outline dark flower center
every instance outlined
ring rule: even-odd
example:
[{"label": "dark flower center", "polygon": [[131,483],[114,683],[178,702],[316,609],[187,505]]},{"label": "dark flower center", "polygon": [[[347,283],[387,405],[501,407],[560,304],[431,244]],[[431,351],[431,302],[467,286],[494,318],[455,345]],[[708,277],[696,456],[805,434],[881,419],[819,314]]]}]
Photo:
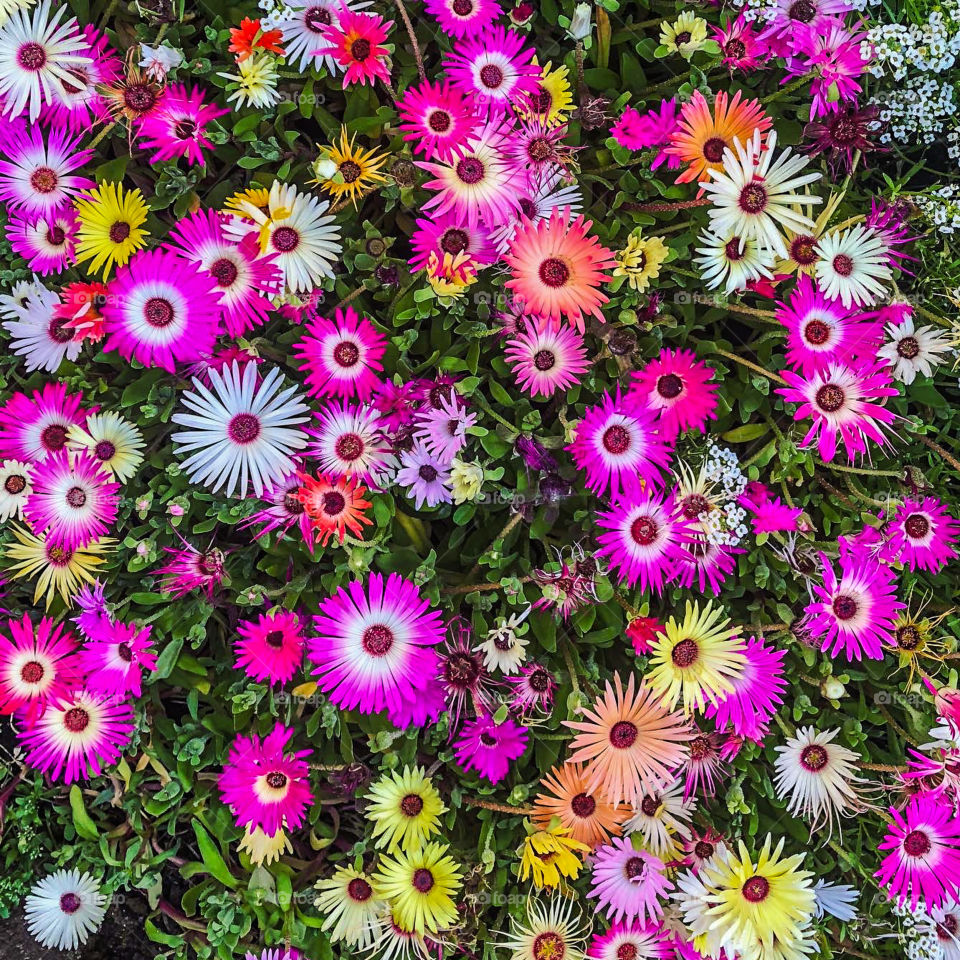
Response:
[{"label": "dark flower center", "polygon": [[724,48],[724,52],[727,58],[737,60],[743,58],[746,53],[746,46],[742,40],[734,38],[727,41]]},{"label": "dark flower center", "polygon": [[334,348],[333,354],[333,358],[336,363],[342,367],[349,368],[356,364],[360,357],[360,349],[356,344],[350,341],[343,341]]},{"label": "dark flower center", "polygon": [[543,668],[538,668],[529,675],[527,681],[530,688],[537,693],[544,693],[549,690],[550,684],[550,675]]},{"label": "dark flower center", "polygon": [[238,270],[236,264],[231,260],[227,258],[220,258],[210,267],[210,271],[217,283],[222,288],[231,287],[238,277]]},{"label": "dark flower center", "polygon": [[49,167],[41,166],[36,169],[30,176],[30,184],[38,193],[45,194],[53,192],[56,188],[58,184],[58,178],[56,172]]},{"label": "dark flower center", "polygon": [[818,772],[824,768],[828,762],[828,755],[826,749],[820,745],[816,744],[811,744],[803,748],[800,755],[800,762],[803,767],[809,771],[814,772]]},{"label": "dark flower center", "polygon": [[850,276],[854,268],[854,261],[848,254],[837,254],[833,259],[833,267],[837,274],[844,277]]},{"label": "dark flower center", "polygon": [[712,163],[718,163],[722,161],[724,152],[727,148],[727,144],[725,140],[717,135],[706,140],[702,148],[703,155],[706,160]]},{"label": "dark flower center", "polygon": [[735,263],[745,259],[745,246],[741,248],[741,238],[734,237],[725,244],[725,255],[728,260]]},{"label": "dark flower center", "polygon": [[435,481],[439,475],[437,470],[433,465],[425,464],[419,468],[418,473],[420,478],[429,483]]},{"label": "dark flower center", "polygon": [[542,163],[552,156],[553,150],[550,141],[544,137],[536,137],[529,142],[527,148],[528,157],[533,161],[537,163]]},{"label": "dark flower center", "polygon": [[632,538],[638,545],[645,546],[649,545],[655,541],[658,533],[658,525],[655,520],[648,516],[640,516],[632,522],[630,529],[630,533]]},{"label": "dark flower center", "polygon": [[537,935],[534,939],[531,949],[533,960],[564,960],[566,953],[566,945],[564,939],[557,933],[553,931],[546,931]]},{"label": "dark flower center", "polygon": [[638,729],[634,723],[627,721],[619,721],[612,726],[609,736],[609,739],[612,746],[617,749],[628,749],[634,744],[638,736]]},{"label": "dark flower center", "polygon": [[111,242],[119,244],[128,239],[132,231],[131,225],[124,221],[118,221],[111,225],[108,235]]},{"label": "dark flower center", "polygon": [[282,772],[278,771],[272,771],[266,775],[265,781],[273,790],[280,790],[286,787],[289,778]]},{"label": "dark flower center", "polygon": [[296,249],[300,241],[300,236],[298,231],[290,227],[282,226],[273,231],[271,242],[275,249],[281,253],[289,253]]},{"label": "dark flower center", "polygon": [[456,168],[457,175],[463,183],[470,185],[478,183],[483,179],[485,172],[484,164],[480,160],[475,157],[467,157],[458,161]]},{"label": "dark flower center", "polygon": [[52,546],[48,545],[46,549],[47,558],[51,565],[60,568],[64,568],[70,563],[72,556],[72,552],[61,546]]},{"label": "dark flower center", "polygon": [[173,305],[166,299],[159,297],[152,297],[147,300],[143,309],[144,317],[148,324],[156,328],[164,328],[174,321],[175,313]]},{"label": "dark flower center", "polygon": [[929,837],[923,832],[919,830],[914,830],[907,834],[903,842],[903,848],[906,854],[912,857],[921,857],[928,853],[932,847]]},{"label": "dark flower center", "polygon": [[133,659],[133,653],[130,644],[124,641],[117,645],[117,653],[120,659],[127,663],[131,663]]},{"label": "dark flower center", "polygon": [[192,138],[198,130],[198,125],[193,119],[185,118],[178,121],[174,124],[174,133],[177,138],[183,140]]},{"label": "dark flower center", "polygon": [[697,519],[704,513],[709,511],[710,505],[709,501],[703,496],[699,494],[691,494],[684,498],[681,504],[681,509],[683,514],[686,519],[692,521]]},{"label": "dark flower center", "polygon": [[365,60],[370,56],[371,50],[371,46],[370,41],[364,38],[358,38],[352,42],[350,49],[351,54],[354,59],[361,62]]},{"label": "dark flower center", "polygon": [[427,121],[427,125],[431,131],[438,134],[445,133],[449,130],[452,124],[452,120],[450,115],[447,111],[440,109],[434,109],[428,116]]},{"label": "dark flower center", "polygon": [[704,860],[708,859],[713,856],[715,849],[715,845],[705,840],[701,840],[696,843],[694,848],[694,852],[697,857]]},{"label": "dark flower center", "polygon": [[466,231],[456,228],[452,228],[445,231],[441,237],[439,245],[444,252],[454,256],[467,249],[469,241],[469,236]]},{"label": "dark flower center", "polygon": [[87,494],[80,486],[74,486],[67,491],[65,498],[67,505],[75,509],[83,508],[87,501]]},{"label": "dark flower center", "polygon": [[446,658],[443,671],[444,679],[452,685],[468,689],[474,685],[480,676],[481,670],[480,666],[476,659],[465,653],[456,652]]},{"label": "dark flower center", "polygon": [[452,7],[453,11],[459,16],[466,17],[473,13],[474,7],[472,0],[454,0]]},{"label": "dark flower center", "polygon": [[898,648],[907,651],[912,651],[917,649],[922,643],[922,635],[919,629],[911,623],[898,628],[895,635]]},{"label": "dark flower center", "polygon": [[634,879],[642,876],[646,868],[646,863],[641,857],[632,857],[625,863],[625,873],[628,879]]},{"label": "dark flower center", "polygon": [[242,444],[247,444],[256,440],[261,435],[261,425],[258,416],[246,413],[241,413],[233,417],[228,425],[228,434],[235,443]]},{"label": "dark flower center", "polygon": [[914,539],[921,539],[927,536],[930,529],[930,524],[927,518],[923,514],[915,513],[908,516],[904,522],[904,529],[908,536]]},{"label": "dark flower center", "polygon": [[71,915],[77,912],[82,905],[81,899],[76,893],[68,892],[61,895],[60,900],[60,908],[63,913]]},{"label": "dark flower center", "polygon": [[537,207],[533,200],[527,197],[520,197],[518,203],[521,213],[529,219],[533,219],[536,215],[537,211]]},{"label": "dark flower center", "polygon": [[54,225],[49,227],[46,234],[46,242],[52,246],[60,246],[64,244],[66,239],[66,235],[63,229],[58,225]]},{"label": "dark flower center", "polygon": [[66,711],[63,718],[63,722],[66,729],[72,733],[79,733],[85,730],[89,724],[91,719],[89,713],[84,709],[80,707],[74,707]]},{"label": "dark flower center", "polygon": [[682,31],[676,35],[675,40],[677,45],[681,45],[687,43],[689,43],[691,39],[691,35],[689,31]]},{"label": "dark flower center", "polygon": [[364,443],[359,435],[351,433],[345,434],[338,438],[335,444],[335,452],[338,458],[347,461],[352,461],[358,459],[364,451]]},{"label": "dark flower center", "polygon": [[938,923],[938,937],[941,941],[948,942],[953,942],[957,937],[958,932],[960,932],[960,921],[956,915],[951,913],[946,915]]},{"label": "dark flower center", "polygon": [[41,663],[37,661],[29,661],[22,666],[20,673],[22,681],[29,684],[38,684],[44,675],[44,669]]},{"label": "dark flower center", "polygon": [[56,451],[62,449],[66,443],[67,433],[67,429],[63,426],[59,424],[51,424],[44,429],[41,433],[41,444],[49,451]]},{"label": "dark flower center", "polygon": [[275,649],[279,649],[283,647],[284,634],[282,630],[272,630],[265,635],[264,640],[267,645]]},{"label": "dark flower center", "polygon": [[417,816],[422,812],[424,805],[423,799],[418,794],[408,794],[402,798],[400,805],[400,809],[405,816],[412,818]]},{"label": "dark flower center", "polygon": [[807,235],[795,237],[791,243],[790,248],[791,257],[799,266],[808,266],[816,261],[817,257],[815,250],[816,238]]},{"label": "dark flower center", "polygon": [[368,654],[374,657],[381,657],[387,655],[394,643],[394,633],[388,626],[380,624],[375,624],[370,626],[365,630],[361,641],[364,649]]},{"label": "dark flower center", "polygon": [[489,89],[495,89],[501,86],[504,81],[504,74],[501,68],[494,64],[487,64],[481,68],[479,75],[482,84]]},{"label": "dark flower center", "polygon": [[361,903],[370,899],[373,894],[372,886],[365,880],[361,878],[354,878],[349,883],[347,888],[348,896],[355,902]]},{"label": "dark flower center", "polygon": [[767,204],[768,197],[766,189],[759,183],[753,182],[744,187],[741,191],[739,199],[739,205],[744,212],[751,214],[758,214],[764,210]]},{"label": "dark flower center", "polygon": [[804,336],[808,343],[817,346],[823,345],[829,339],[830,333],[830,328],[828,324],[820,319],[813,319],[808,322],[804,329]]},{"label": "dark flower center", "polygon": [[757,875],[746,880],[742,888],[742,892],[745,899],[752,903],[759,903],[766,899],[769,894],[770,888],[769,880],[762,876]]},{"label": "dark flower center", "polygon": [[683,390],[683,381],[677,374],[669,373],[658,378],[656,389],[660,396],[666,399],[673,399],[679,396]]},{"label": "dark flower center", "polygon": [[345,183],[349,184],[357,181],[361,176],[363,171],[360,165],[351,160],[345,160],[339,166],[339,171]]},{"label": "dark flower center", "polygon": [[845,399],[845,395],[842,388],[834,384],[825,384],[818,389],[815,396],[816,402],[820,409],[828,413],[833,413],[839,410],[843,406]]},{"label": "dark flower center", "polygon": [[144,114],[150,112],[156,103],[157,95],[151,85],[142,83],[128,85],[123,93],[124,105],[131,113]]},{"label": "dark flower center", "polygon": [[552,351],[545,349],[540,349],[534,356],[534,365],[536,369],[544,372],[553,368],[556,364],[556,359],[555,355]]},{"label": "dark flower center", "polygon": [[634,943],[623,943],[616,949],[616,960],[637,960],[639,953],[638,948]]},{"label": "dark flower center", "polygon": [[482,731],[479,736],[479,739],[482,745],[488,748],[497,747],[498,741],[492,734],[487,731]]},{"label": "dark flower center", "polygon": [[695,640],[688,638],[681,641],[674,646],[671,652],[671,658],[674,664],[680,668],[687,668],[694,664],[699,657],[699,645]]},{"label": "dark flower center", "polygon": [[852,144],[858,139],[859,129],[855,120],[842,115],[839,115],[830,126],[830,133],[833,139],[837,144],[844,145]]},{"label": "dark flower center", "polygon": [[596,807],[596,802],[594,798],[584,793],[580,793],[573,797],[570,804],[571,811],[579,818],[588,818],[594,814]]},{"label": "dark flower center", "polygon": [[47,62],[47,55],[43,46],[36,42],[27,42],[18,49],[16,57],[18,63],[24,70],[31,71],[37,71],[43,68]]},{"label": "dark flower center", "polygon": [[26,477],[22,475],[12,474],[5,480],[4,485],[6,492],[12,495],[16,495],[24,491],[27,485]]},{"label": "dark flower center", "polygon": [[788,13],[791,19],[804,23],[809,23],[816,16],[817,8],[815,4],[809,0],[797,0],[790,7]]},{"label": "dark flower center", "polygon": [[323,26],[332,24],[332,19],[329,10],[323,7],[315,7],[308,10],[304,16],[304,23],[308,30],[317,34],[321,34]]},{"label": "dark flower center", "polygon": [[905,359],[915,359],[920,353],[920,345],[918,341],[915,337],[909,336],[901,339],[897,344],[896,351],[899,356]]},{"label": "dark flower center", "polygon": [[541,264],[539,270],[539,276],[542,282],[549,287],[556,289],[564,286],[570,278],[570,269],[564,261],[555,257],[551,257],[545,259]]},{"label": "dark flower center", "polygon": [[602,439],[602,446],[610,453],[616,455],[620,455],[626,452],[629,448],[631,444],[630,434],[624,426],[620,425],[612,425],[604,433]]},{"label": "dark flower center", "polygon": [[832,609],[837,619],[844,621],[850,620],[857,614],[858,608],[858,603],[852,596],[840,594],[834,599],[832,605]]},{"label": "dark flower center", "polygon": [[323,512],[330,516],[337,516],[343,512],[346,505],[346,499],[343,494],[337,491],[328,491],[323,495],[322,502],[322,508]]},{"label": "dark flower center", "polygon": [[659,806],[659,799],[653,796],[645,795],[640,805],[641,810],[645,816],[652,817],[655,815]]},{"label": "dark flower center", "polygon": [[96,458],[102,461],[109,461],[116,455],[116,446],[111,441],[101,440],[94,446],[94,454]]},{"label": "dark flower center", "polygon": [[288,514],[298,516],[302,514],[305,508],[303,504],[294,492],[285,494],[283,501],[283,506]]}]

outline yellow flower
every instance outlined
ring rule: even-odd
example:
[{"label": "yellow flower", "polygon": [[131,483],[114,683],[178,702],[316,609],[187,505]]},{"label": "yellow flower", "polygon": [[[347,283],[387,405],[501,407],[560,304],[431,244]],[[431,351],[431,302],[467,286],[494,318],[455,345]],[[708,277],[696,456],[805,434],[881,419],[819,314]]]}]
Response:
[{"label": "yellow flower", "polygon": [[426,267],[427,279],[437,297],[460,298],[469,286],[477,281],[475,265],[468,252],[462,251],[454,256],[449,253],[444,253],[443,262],[439,260],[435,251],[431,251]]},{"label": "yellow flower", "polygon": [[454,459],[451,464],[450,478],[452,495],[455,504],[460,504],[477,499],[480,493],[484,478],[483,468],[478,464]]},{"label": "yellow flower", "polygon": [[265,215],[269,215],[270,190],[266,188],[252,187],[234,194],[225,201],[221,212],[233,214],[247,218],[251,218],[251,210],[257,210]]},{"label": "yellow flower", "polygon": [[75,205],[79,226],[76,245],[76,262],[81,263],[92,260],[87,272],[94,275],[102,267],[102,276],[105,280],[115,265],[124,266],[135,252],[144,246],[148,235],[141,227],[147,218],[147,206],[138,188],[125,193],[121,183],[106,182],[98,184],[88,195],[77,200]]},{"label": "yellow flower", "polygon": [[110,549],[113,539],[102,538],[89,544],[84,548],[71,551],[61,546],[48,546],[45,537],[37,537],[25,529],[14,524],[12,530],[18,543],[8,545],[5,549],[5,556],[18,562],[8,568],[14,580],[39,574],[33,601],[35,605],[44,593],[47,610],[58,592],[65,605],[70,606],[72,597],[85,582],[90,583],[94,581],[94,570],[104,562],[102,554]]},{"label": "yellow flower", "polygon": [[462,888],[460,867],[447,853],[449,847],[432,842],[419,851],[407,853],[402,852],[393,859],[385,856],[381,861],[378,872],[373,878],[374,890],[378,897],[387,901],[392,909],[395,922],[405,932],[433,936],[456,922],[458,915],[452,896]]},{"label": "yellow flower", "polygon": [[702,18],[698,17],[691,11],[687,10],[682,12],[673,24],[664,23],[661,28],[660,43],[670,52],[678,52],[686,59],[703,46],[707,38],[707,22]]},{"label": "yellow flower", "polygon": [[84,427],[74,423],[68,430],[68,445],[71,450],[87,450],[101,465],[121,482],[125,482],[133,476],[143,459],[144,440],[139,430],[116,413],[91,414],[87,418]]},{"label": "yellow flower", "polygon": [[516,108],[523,119],[538,119],[550,126],[558,126],[566,122],[574,107],[567,66],[561,65],[554,70],[550,61],[542,68],[539,91],[528,98]]},{"label": "yellow flower", "polygon": [[328,147],[318,147],[320,154],[313,167],[317,184],[336,199],[346,197],[356,204],[358,198],[379,184],[387,182],[387,178],[378,172],[388,160],[387,156],[354,145],[355,136],[348,139],[346,128],[342,127],[339,143]]},{"label": "yellow flower", "polygon": [[251,828],[248,824],[244,835],[239,844],[239,851],[247,853],[252,863],[256,865],[269,864],[279,860],[282,853],[292,852],[292,845],[288,837],[281,827],[274,836],[269,836],[259,827]]},{"label": "yellow flower", "polygon": [[716,703],[718,698],[734,689],[732,681],[742,676],[746,664],[745,645],[739,634],[739,627],[732,627],[722,608],[707,603],[701,611],[700,606],[687,601],[683,620],[679,622],[671,616],[666,622],[664,630],[651,643],[651,669],[646,678],[652,690],[661,697],[665,708],[672,709],[682,695],[684,713],[690,714],[694,708],[704,711],[706,701]]},{"label": "yellow flower", "polygon": [[630,287],[640,293],[650,286],[650,280],[659,276],[661,266],[668,255],[669,249],[664,243],[664,237],[653,237],[645,239],[638,232],[630,235],[626,247],[616,255],[617,266],[613,270],[613,277],[623,276],[627,278]]},{"label": "yellow flower", "polygon": [[280,97],[276,89],[279,77],[276,58],[268,53],[250,56],[238,63],[238,74],[220,73],[216,74],[229,81],[226,90],[231,91],[227,97],[227,102],[236,102],[238,108],[248,104],[258,109],[270,108],[279,101]]},{"label": "yellow flower", "polygon": [[525,839],[522,848],[520,871],[520,880],[525,881],[532,875],[534,886],[541,887],[557,887],[563,878],[575,879],[583,865],[578,854],[588,852],[590,846],[572,838],[569,830],[558,825],[530,833]]},{"label": "yellow flower", "polygon": [[447,810],[434,786],[421,767],[405,767],[402,773],[395,771],[386,773],[372,787],[366,799],[371,802],[364,815],[374,823],[373,835],[376,847],[386,847],[391,854],[401,847],[409,853],[422,849],[430,837],[439,830],[439,817]]}]

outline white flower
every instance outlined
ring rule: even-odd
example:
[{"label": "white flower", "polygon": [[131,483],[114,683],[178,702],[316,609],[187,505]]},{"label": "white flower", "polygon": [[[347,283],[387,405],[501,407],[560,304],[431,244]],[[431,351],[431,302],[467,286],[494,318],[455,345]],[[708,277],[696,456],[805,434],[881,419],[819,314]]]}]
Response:
[{"label": "white flower", "polygon": [[183,54],[178,50],[166,45],[159,45],[154,48],[142,42],[140,46],[142,58],[139,62],[139,66],[145,69],[147,77],[157,82],[163,82],[170,71],[180,66],[183,62]]},{"label": "white flower", "polygon": [[695,796],[683,800],[683,783],[677,780],[658,794],[646,794],[636,806],[636,814],[624,823],[624,830],[627,835],[638,831],[642,836],[645,848],[656,856],[666,859],[673,859],[676,853],[676,837],[685,840],[690,838],[689,821],[695,812],[697,804]]},{"label": "white flower", "polygon": [[800,213],[796,206],[820,203],[820,198],[794,191],[821,178],[820,172],[800,173],[810,163],[807,157],[792,155],[789,147],[775,158],[776,131],[770,133],[764,145],[759,129],[745,145],[734,139],[735,150],[725,149],[722,170],[709,169],[713,182],[701,181],[700,186],[710,195],[714,205],[709,210],[711,231],[719,235],[757,241],[758,245],[771,250],[785,259],[790,255],[777,225],[784,226],[796,232],[815,230],[814,222]]},{"label": "white flower", "polygon": [[289,0],[280,11],[270,16],[269,25],[263,20],[264,29],[277,28],[282,30],[287,63],[295,66],[303,73],[310,65],[317,69],[324,65],[329,75],[336,76],[342,69],[333,54],[317,54],[317,50],[324,46],[322,28],[327,25],[337,25],[341,9],[355,11],[371,6],[372,0],[344,3],[339,0]]},{"label": "white flower", "polygon": [[818,240],[816,251],[819,257],[815,269],[818,283],[824,295],[834,300],[839,299],[844,307],[872,305],[887,292],[883,282],[891,278],[887,244],[873,228],[858,224],[845,231],[833,231]]},{"label": "white flower", "polygon": [[4,522],[12,518],[21,519],[23,506],[32,492],[31,465],[12,459],[0,462],[0,522]]},{"label": "white flower", "polygon": [[274,106],[281,98],[276,86],[279,78],[276,59],[268,53],[250,55],[238,63],[238,74],[234,74],[219,72],[217,75],[231,82],[232,88],[227,98],[228,103],[236,102],[238,107],[249,105],[261,110]]},{"label": "white flower", "polygon": [[591,35],[593,27],[591,19],[593,8],[591,4],[584,2],[579,2],[575,6],[569,27],[567,29],[567,34],[573,41],[579,41],[584,40]]},{"label": "white flower", "polygon": [[307,434],[294,426],[309,420],[309,408],[296,393],[296,385],[284,388],[280,369],[274,368],[258,384],[259,368],[255,363],[246,364],[242,372],[235,360],[222,374],[212,368],[209,373],[212,391],[196,378],[192,379],[195,390],[185,392],[182,399],[187,411],[174,414],[171,420],[189,429],[173,434],[172,440],[180,445],[175,452],[190,454],[181,466],[193,481],[202,483],[215,492],[225,486],[227,496],[245,496],[250,485],[257,496],[295,470],[292,454],[306,446]]},{"label": "white flower", "polygon": [[105,913],[104,898],[99,892],[99,884],[87,873],[81,874],[75,869],[57,871],[35,884],[24,903],[27,925],[32,936],[44,947],[64,950],[73,949],[86,942],[90,934],[98,929]]},{"label": "white flower", "polygon": [[878,358],[884,360],[892,366],[892,374],[894,378],[908,385],[912,383],[918,374],[932,376],[935,368],[941,362],[943,354],[949,352],[953,344],[950,337],[930,326],[915,328],[912,315],[901,324],[891,323],[887,325],[886,332],[889,339],[878,351]]},{"label": "white flower", "polygon": [[747,240],[738,236],[715,233],[705,228],[698,241],[704,245],[695,249],[700,256],[693,258],[700,264],[701,274],[708,288],[713,289],[722,285],[726,294],[745,289],[749,282],[772,277],[775,258],[768,249],[760,247],[755,239]]},{"label": "white flower", "polygon": [[828,914],[845,923],[852,921],[856,916],[856,910],[855,905],[859,896],[857,890],[851,886],[844,884],[833,884],[819,879],[814,886],[815,904],[815,915],[817,919],[822,919],[824,914]]},{"label": "white flower", "polygon": [[485,668],[491,672],[498,668],[504,675],[512,675],[517,673],[525,659],[528,640],[524,623],[533,607],[529,607],[520,614],[512,614],[507,618],[501,618],[495,627],[488,632],[484,640],[474,650],[483,654]]},{"label": "white flower", "polygon": [[54,374],[65,357],[73,362],[78,357],[83,343],[73,339],[74,331],[66,326],[66,318],[55,317],[55,311],[61,302],[58,294],[37,283],[23,301],[13,296],[0,296],[0,315],[6,318],[2,325],[12,337],[10,348],[14,354],[23,356],[28,372],[41,369]]}]

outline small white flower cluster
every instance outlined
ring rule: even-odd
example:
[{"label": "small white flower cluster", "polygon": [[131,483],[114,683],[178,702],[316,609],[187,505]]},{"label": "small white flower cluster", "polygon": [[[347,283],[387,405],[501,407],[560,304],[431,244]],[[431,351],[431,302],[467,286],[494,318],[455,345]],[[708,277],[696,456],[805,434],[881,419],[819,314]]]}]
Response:
[{"label": "small white flower cluster", "polygon": [[951,83],[929,76],[911,77],[900,86],[874,101],[881,108],[880,117],[888,126],[879,139],[884,143],[896,142],[931,143],[944,130],[946,122],[957,114],[956,90]]},{"label": "small white flower cluster", "polygon": [[914,196],[913,200],[929,222],[941,233],[948,235],[960,232],[960,186],[954,185],[946,185],[936,190],[931,194]]},{"label": "small white flower cluster", "polygon": [[906,905],[900,906],[895,901],[892,908],[894,913],[900,920],[900,940],[904,947],[905,960],[942,960],[943,952],[937,936],[935,924],[924,908],[923,902],[919,901],[915,910],[911,910]]},{"label": "small white flower cluster", "polygon": [[712,442],[707,451],[704,467],[704,477],[716,489],[712,498],[720,502],[718,510],[712,510],[700,518],[707,541],[717,546],[735,546],[748,534],[747,513],[736,501],[743,492],[748,481],[741,469],[735,453]]},{"label": "small white flower cluster", "polygon": [[704,466],[706,479],[721,488],[724,498],[734,500],[742,494],[746,487],[748,479],[741,469],[736,454],[728,448],[723,448],[712,442],[707,451]]},{"label": "small white flower cluster", "polygon": [[294,18],[294,12],[281,0],[259,0],[259,6],[265,13],[261,18],[261,27],[264,31],[282,28],[283,24]]},{"label": "small white flower cluster", "polygon": [[870,71],[876,76],[888,76],[897,81],[905,79],[909,74],[926,73],[935,74],[944,73],[952,69],[960,56],[960,0],[945,0],[939,8],[929,13],[926,23],[916,24],[881,23],[868,30],[868,37],[863,46],[865,53],[874,55]]}]

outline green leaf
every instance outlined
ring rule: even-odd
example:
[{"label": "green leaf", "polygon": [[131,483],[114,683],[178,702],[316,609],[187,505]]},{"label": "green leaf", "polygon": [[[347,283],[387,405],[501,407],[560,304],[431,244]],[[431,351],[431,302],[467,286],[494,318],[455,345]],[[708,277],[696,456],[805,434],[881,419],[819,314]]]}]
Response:
[{"label": "green leaf", "polygon": [[95,840],[99,837],[99,829],[86,810],[82,792],[78,785],[74,784],[69,790],[69,800],[72,814],[73,824],[77,833],[82,839]]},{"label": "green leaf", "polygon": [[723,439],[729,443],[743,443],[753,441],[765,435],[770,429],[769,425],[765,423],[751,423],[725,432],[721,435]]},{"label": "green leaf", "polygon": [[238,882],[228,868],[217,846],[198,819],[193,819],[192,824],[202,859],[207,870],[211,875],[229,888],[234,889],[238,886]]}]

